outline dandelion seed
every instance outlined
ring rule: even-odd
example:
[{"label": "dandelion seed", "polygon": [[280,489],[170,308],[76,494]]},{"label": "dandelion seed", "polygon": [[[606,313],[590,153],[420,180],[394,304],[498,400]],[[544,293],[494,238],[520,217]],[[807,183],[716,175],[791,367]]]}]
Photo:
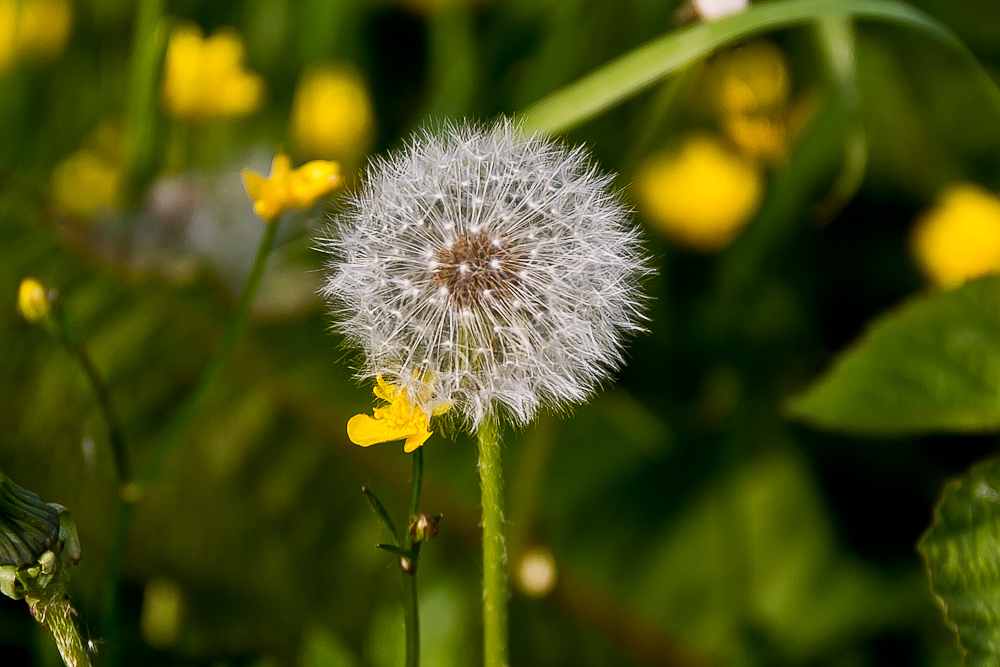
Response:
[{"label": "dandelion seed", "polygon": [[333,305],[341,332],[364,352],[363,378],[380,377],[404,394],[414,413],[430,416],[449,405],[475,430],[487,415],[503,409],[516,423],[527,424],[542,406],[557,409],[586,400],[622,363],[623,337],[641,329],[643,298],[638,283],[650,270],[628,211],[611,188],[612,177],[597,172],[584,148],[571,149],[538,136],[525,136],[511,122],[501,122],[487,129],[461,123],[418,135],[407,148],[371,165],[362,188],[348,199],[347,209],[323,246],[332,256],[322,293]]}]

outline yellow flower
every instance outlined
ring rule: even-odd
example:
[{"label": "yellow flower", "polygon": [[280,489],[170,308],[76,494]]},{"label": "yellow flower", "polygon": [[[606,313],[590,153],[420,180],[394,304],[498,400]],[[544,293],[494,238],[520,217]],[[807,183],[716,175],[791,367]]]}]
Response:
[{"label": "yellow flower", "polygon": [[263,98],[264,82],[260,76],[244,68],[244,46],[241,36],[232,28],[222,28],[205,40],[200,29],[193,23],[183,23],[173,30],[169,39],[164,63],[163,100],[169,115],[186,120],[201,120],[217,117],[228,117],[248,115],[260,107]]},{"label": "yellow flower", "polygon": [[102,209],[115,209],[121,201],[123,182],[123,176],[120,166],[106,158],[101,152],[85,148],[72,154],[54,168],[52,176],[52,189],[54,197],[63,210],[76,215],[89,216]]},{"label": "yellow flower", "polygon": [[716,77],[716,103],[721,127],[737,147],[749,156],[773,162],[784,157],[789,135],[786,118],[789,108],[790,80],[788,64],[782,51],[772,43],[765,41],[755,41],[725,53],[718,58],[714,66]]},{"label": "yellow flower", "polygon": [[311,156],[347,160],[358,159],[369,147],[374,133],[374,115],[368,91],[361,77],[350,69],[328,65],[324,65],[307,71],[297,85],[291,115],[291,136],[296,145],[305,153]]},{"label": "yellow flower", "polygon": [[307,208],[341,184],[340,165],[336,162],[317,160],[311,161],[296,169],[291,169],[290,157],[283,153],[278,153],[273,160],[270,174],[266,178],[245,168],[242,172],[245,188],[249,196],[253,200],[255,212],[263,219],[269,222],[278,218],[287,210],[295,208]]},{"label": "yellow flower", "polygon": [[41,60],[53,60],[62,53],[68,40],[72,22],[72,8],[68,0],[25,0],[21,3],[18,21],[16,48],[19,53]]},{"label": "yellow flower", "polygon": [[[422,409],[411,404],[403,390],[387,383],[379,376],[373,391],[376,397],[387,402],[388,406],[378,407],[373,410],[374,417],[363,414],[355,415],[348,421],[347,430],[349,439],[355,444],[364,447],[404,439],[404,451],[409,454],[421,446],[433,433],[428,430],[429,419]],[[448,406],[434,411],[435,416],[447,412]]]},{"label": "yellow flower", "polygon": [[1000,271],[1000,198],[976,184],[958,183],[945,189],[934,206],[919,219],[913,231],[911,248],[917,263],[922,271],[934,284],[946,288],[955,288],[967,280]]},{"label": "yellow flower", "polygon": [[714,252],[729,246],[759,207],[763,190],[762,176],[753,163],[729,152],[717,140],[703,136],[692,136],[684,140],[674,153],[649,157],[638,169],[635,176],[635,194],[640,208],[665,235],[679,245],[703,252]]},{"label": "yellow flower", "polygon": [[0,0],[0,73],[10,68],[19,58],[29,58],[39,60],[51,60],[59,56],[63,51],[67,42],[72,22],[72,9],[68,0]]},{"label": "yellow flower", "polygon": [[51,311],[51,303],[43,286],[36,280],[32,278],[24,278],[21,283],[19,289],[17,306],[20,313],[25,320],[30,323],[37,323],[47,318]]}]

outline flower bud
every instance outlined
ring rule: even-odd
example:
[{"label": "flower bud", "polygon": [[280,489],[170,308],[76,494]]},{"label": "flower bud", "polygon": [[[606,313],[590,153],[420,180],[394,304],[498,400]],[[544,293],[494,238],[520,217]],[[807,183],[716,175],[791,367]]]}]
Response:
[{"label": "flower bud", "polygon": [[23,318],[30,323],[37,323],[47,318],[51,311],[51,301],[42,284],[32,278],[25,278],[20,284],[17,307]]},{"label": "flower bud", "polygon": [[56,544],[60,534],[60,521],[58,509],[43,502],[37,495],[18,486],[0,472],[0,565],[13,565],[19,567],[35,563],[43,553],[47,552]]},{"label": "flower bud", "polygon": [[414,543],[421,543],[433,539],[438,534],[438,521],[441,517],[433,517],[427,514],[420,514],[411,521],[410,528],[410,532],[414,539]]}]

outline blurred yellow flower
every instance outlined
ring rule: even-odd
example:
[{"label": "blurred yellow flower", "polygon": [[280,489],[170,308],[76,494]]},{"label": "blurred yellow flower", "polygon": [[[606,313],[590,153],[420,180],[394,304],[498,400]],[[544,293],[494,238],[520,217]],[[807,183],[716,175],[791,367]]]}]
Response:
[{"label": "blurred yellow flower", "polygon": [[61,55],[67,43],[72,23],[72,8],[68,0],[0,0],[0,73],[9,68],[19,59],[52,60]]},{"label": "blurred yellow flower", "polygon": [[763,190],[762,175],[754,164],[728,151],[715,139],[704,136],[692,136],[683,140],[674,153],[651,156],[642,163],[635,174],[635,194],[640,210],[671,240],[679,245],[703,252],[714,252],[729,246],[759,207]]},{"label": "blurred yellow flower", "polygon": [[[428,428],[430,420],[420,407],[412,406],[405,393],[398,387],[386,383],[380,375],[372,392],[378,398],[389,403],[385,406],[373,409],[374,417],[363,414],[352,416],[348,422],[347,429],[349,438],[353,443],[363,447],[398,440],[405,440],[404,452],[411,453],[424,444],[432,433]],[[442,414],[449,408],[445,408],[435,411],[435,415]]]},{"label": "blurred yellow flower", "polygon": [[24,278],[20,284],[18,295],[17,308],[23,318],[30,323],[37,323],[48,317],[51,311],[51,303],[44,287],[36,280],[32,278]]},{"label": "blurred yellow flower", "polygon": [[254,210],[265,221],[270,222],[276,219],[289,209],[310,207],[320,198],[341,185],[340,166],[337,162],[318,160],[311,161],[296,169],[291,168],[290,158],[285,153],[278,153],[273,160],[270,174],[266,177],[246,169],[242,171],[245,189],[254,203]]},{"label": "blurred yellow flower", "polygon": [[363,155],[370,146],[374,130],[374,115],[367,87],[360,75],[345,67],[323,65],[309,70],[302,76],[296,88],[291,117],[291,136],[296,146],[309,156],[353,161]]},{"label": "blurred yellow flower", "polygon": [[930,281],[944,288],[955,288],[969,279],[1000,272],[1000,198],[978,185],[959,182],[948,187],[940,194],[936,204],[917,221],[912,234],[912,251],[917,264]]},{"label": "blurred yellow flower", "polygon": [[20,54],[42,60],[52,60],[62,53],[68,40],[72,23],[72,8],[68,0],[22,0],[18,20],[17,49]]},{"label": "blurred yellow flower", "polygon": [[248,115],[259,108],[263,100],[264,82],[260,76],[244,68],[244,46],[241,36],[232,28],[222,28],[205,40],[198,26],[192,23],[182,23],[173,30],[169,39],[164,63],[163,100],[168,113],[177,118],[188,120],[202,120],[219,117],[230,117]]},{"label": "blurred yellow flower", "polygon": [[790,80],[787,61],[782,51],[770,41],[755,41],[720,55],[714,65],[716,77],[716,103],[720,126],[737,147],[749,156],[772,162],[784,157],[789,134],[786,116],[789,110]]},{"label": "blurred yellow flower", "polygon": [[89,216],[102,209],[115,209],[120,205],[124,180],[120,165],[108,159],[102,152],[85,148],[74,153],[60,163],[54,168],[52,176],[52,190],[54,198],[63,210],[76,215]]}]

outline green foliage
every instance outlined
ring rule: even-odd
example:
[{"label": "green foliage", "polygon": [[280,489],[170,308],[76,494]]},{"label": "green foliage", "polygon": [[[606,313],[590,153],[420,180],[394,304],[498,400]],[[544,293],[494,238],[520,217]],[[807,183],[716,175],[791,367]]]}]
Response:
[{"label": "green foliage", "polygon": [[[534,104],[523,113],[526,127],[535,130],[556,133],[570,129],[675,72],[721,48],[750,36],[803,23],[825,21],[831,16],[884,21],[920,30],[964,50],[962,44],[951,31],[930,17],[903,3],[890,0],[787,0],[751,6],[749,10],[709,22],[705,22],[663,36],[634,50]],[[984,77],[992,89],[988,93],[1000,100],[995,86]]]},{"label": "green foliage", "polygon": [[812,387],[789,404],[789,412],[794,417],[823,428],[858,434],[887,436],[930,431],[984,432],[1000,430],[1000,279],[993,277],[969,283],[957,290],[920,296],[876,320],[863,337],[836,361],[831,369]]},{"label": "green foliage", "polygon": [[920,542],[919,549],[925,560],[934,593],[945,614],[948,624],[958,635],[960,645],[965,655],[965,664],[971,667],[995,665],[1000,657],[1000,573],[997,568],[1000,540],[1000,462],[994,459],[975,466],[967,476],[949,483],[935,512],[933,524]]}]

